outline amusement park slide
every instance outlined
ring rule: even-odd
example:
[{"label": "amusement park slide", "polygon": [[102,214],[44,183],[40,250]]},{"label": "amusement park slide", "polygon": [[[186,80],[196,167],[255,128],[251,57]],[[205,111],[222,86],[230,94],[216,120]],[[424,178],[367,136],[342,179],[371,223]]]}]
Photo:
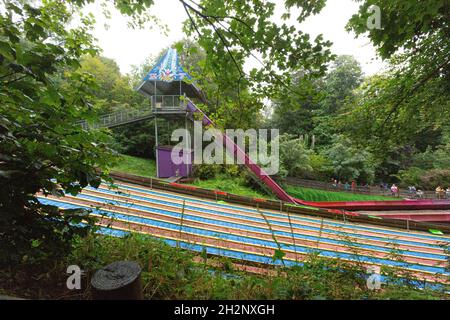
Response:
[{"label": "amusement park slide", "polygon": [[[304,205],[332,209],[357,211],[364,210],[377,211],[386,210],[423,210],[450,209],[450,199],[444,200],[410,200],[388,201],[377,201],[323,202],[315,202],[305,201],[292,197],[275,182],[266,172],[250,159],[248,155],[225,134],[223,134],[223,142],[228,151],[239,159],[245,159],[245,164],[256,176],[264,184],[281,200],[288,202]],[[202,121],[204,126],[214,126],[214,124],[208,116],[190,101],[188,101],[187,106],[188,111],[192,113],[200,113],[203,117]]]}]

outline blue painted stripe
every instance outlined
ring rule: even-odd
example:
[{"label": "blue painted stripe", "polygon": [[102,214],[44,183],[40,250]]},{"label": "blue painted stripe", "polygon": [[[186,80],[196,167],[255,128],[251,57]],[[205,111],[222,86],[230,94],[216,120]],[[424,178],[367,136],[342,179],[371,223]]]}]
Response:
[{"label": "blue painted stripe", "polygon": [[[361,235],[357,235],[343,231],[338,231],[324,227],[327,224],[324,220],[324,226],[321,231],[341,236],[357,237],[367,239],[379,240],[392,243],[435,248],[441,248],[436,244],[429,244],[416,241],[408,240],[393,239],[388,237]],[[266,224],[266,221],[262,218],[250,217],[243,215],[208,209],[199,208],[194,206],[186,205],[184,208],[205,213],[226,217],[238,218],[249,221],[253,221]],[[86,198],[92,200],[119,204],[125,206],[137,208],[146,211],[153,208],[144,205],[136,204],[132,204],[119,200],[109,200],[94,196],[80,194],[76,197],[92,197],[90,198]],[[176,208],[182,208],[182,204],[176,204],[169,201],[160,200],[142,197],[140,196],[130,195],[130,199],[143,200],[152,203],[167,205]],[[306,230],[318,231],[322,228],[292,223],[293,227]],[[290,224],[288,222],[284,222],[268,219],[271,225],[276,225],[290,228]],[[102,190],[102,192],[113,195],[117,195],[116,191]],[[167,211],[160,210],[160,212],[165,212]],[[285,215],[284,218],[288,218]],[[318,221],[312,221],[316,223]],[[345,226],[349,228],[349,225]]]},{"label": "blue painted stripe", "polygon": [[[255,227],[233,222],[228,222],[200,217],[186,213],[184,213],[183,218],[187,220],[197,221],[217,225],[259,232],[270,235],[272,234],[268,228]],[[115,200],[110,202],[113,204],[119,204],[128,207],[133,207],[136,209],[140,209],[143,211],[167,215],[173,217],[180,218],[182,213],[176,213],[169,211],[139,205],[135,205],[121,201]],[[298,239],[314,241],[319,241],[332,244],[345,245],[349,244],[344,240],[329,239],[324,237],[319,237],[294,233],[294,238]],[[402,250],[401,252],[411,256],[436,259],[445,260],[447,256],[438,254],[418,252],[412,250]],[[361,248],[377,250],[378,251],[388,253],[392,251],[384,246],[380,246],[368,244],[364,244],[352,242],[352,246]],[[276,235],[280,235],[288,237],[292,237],[292,233],[289,232],[273,230]],[[79,195],[80,198],[84,198],[90,200],[105,200],[99,197],[87,195]],[[318,232],[320,228],[312,227],[306,227],[309,229],[314,229]]]},{"label": "blue painted stripe", "polygon": [[[228,208],[236,210],[258,214],[259,213],[256,209],[244,208],[227,204],[221,204],[209,201],[199,200],[186,197],[173,195],[160,192],[143,189],[138,187],[134,187],[122,185],[118,183],[114,183],[120,188],[129,190],[133,190],[149,194],[155,195],[194,202],[220,207]],[[327,224],[335,226],[355,229],[360,230],[365,230],[375,232],[382,232],[387,234],[407,236],[411,237],[411,234],[407,232],[389,230],[385,229],[380,230],[380,229],[363,226],[349,226],[348,224],[324,220],[324,224]],[[418,234],[414,234],[414,237],[432,240],[441,241],[450,241],[449,238],[431,235]],[[291,214],[291,219],[294,220],[304,221],[315,222],[317,223],[317,219],[315,219],[300,217],[296,214]],[[276,217],[286,218],[286,213],[285,215],[259,210],[266,215]],[[93,191],[97,190],[92,188]]]},{"label": "blue painted stripe", "polygon": [[[141,223],[145,225],[154,226],[165,228],[175,231],[183,231],[195,234],[234,241],[242,243],[250,243],[256,245],[277,249],[277,244],[273,241],[256,239],[252,239],[247,237],[225,233],[199,229],[198,228],[183,226],[181,227],[177,224],[159,221],[148,218],[135,217],[117,213],[113,213],[101,210],[91,208],[96,214],[103,215],[113,218],[122,219],[131,222]],[[338,253],[333,251],[322,249],[312,249],[299,246],[289,245],[282,245],[282,248],[284,248],[298,251],[296,252],[307,254],[313,252],[320,252],[320,255],[327,257],[340,258],[364,262],[378,263],[391,266],[396,266],[404,268],[409,268],[414,267],[414,269],[437,273],[445,273],[445,269],[440,267],[425,266],[419,264],[407,263],[386,259],[367,256],[355,256],[354,254],[344,253]],[[76,205],[66,204],[65,205],[73,208],[82,207],[89,208],[89,206]],[[45,199],[51,204],[58,204],[59,201]]]}]

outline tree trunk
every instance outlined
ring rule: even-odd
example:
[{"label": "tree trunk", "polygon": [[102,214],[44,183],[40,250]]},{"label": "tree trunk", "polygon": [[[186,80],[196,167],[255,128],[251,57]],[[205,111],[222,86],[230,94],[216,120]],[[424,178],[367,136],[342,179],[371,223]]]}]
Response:
[{"label": "tree trunk", "polygon": [[142,300],[143,298],[141,278],[141,269],[136,262],[128,261],[119,261],[110,264],[107,266],[97,271],[93,276],[91,280],[93,299],[98,300]]}]

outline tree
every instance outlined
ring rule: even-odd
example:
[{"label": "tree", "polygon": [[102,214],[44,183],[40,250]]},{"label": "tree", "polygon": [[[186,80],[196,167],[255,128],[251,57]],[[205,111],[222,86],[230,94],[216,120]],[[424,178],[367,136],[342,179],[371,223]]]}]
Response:
[{"label": "tree", "polygon": [[324,97],[321,102],[320,111],[321,115],[333,115],[339,113],[345,104],[353,95],[353,91],[361,84],[363,75],[361,67],[358,61],[352,55],[339,55],[333,62],[330,72],[325,77],[324,84]]},{"label": "tree", "polygon": [[[77,234],[84,234],[91,229],[80,225],[81,221],[94,222],[86,213],[72,210],[59,210],[55,207],[42,205],[34,195],[38,192],[60,194],[64,191],[75,195],[88,185],[95,187],[107,176],[107,168],[112,159],[112,152],[108,147],[108,135],[101,131],[84,131],[76,124],[76,120],[93,118],[97,103],[95,79],[88,73],[82,71],[82,57],[99,55],[91,33],[94,18],[82,14],[81,9],[95,0],[51,0],[41,1],[3,0],[4,7],[0,11],[0,172],[1,179],[0,214],[0,255],[15,262],[44,255],[56,256],[66,253],[70,247],[72,238]],[[206,0],[200,2],[179,0],[187,14],[186,32],[191,35],[196,34],[196,39],[206,54],[202,67],[218,79],[217,92],[225,92],[213,113],[220,114],[230,113],[228,121],[238,124],[250,122],[262,105],[255,97],[273,95],[277,88],[289,85],[292,71],[300,68],[306,72],[305,78],[312,79],[323,74],[330,57],[329,44],[320,36],[311,42],[309,36],[284,23],[278,25],[272,21],[275,4],[268,2],[235,0],[225,2]],[[153,18],[147,9],[153,5],[153,0],[114,0],[114,5],[122,14],[131,18],[130,24],[137,28]],[[325,1],[286,0],[286,8],[296,7],[302,9],[298,18],[300,22],[323,7]],[[261,55],[263,66],[246,75],[242,72],[244,61],[255,53]],[[61,85],[60,70],[67,71],[70,87]],[[80,17],[79,27],[70,24],[72,17]],[[103,63],[114,70],[114,65],[104,59]],[[103,86],[111,84],[105,74]],[[289,17],[289,11],[283,17]]]},{"label": "tree", "polygon": [[[231,120],[218,125],[226,126],[230,123],[234,126],[246,123],[242,119],[251,119],[262,109],[263,105],[258,97],[276,98],[282,87],[291,91],[292,75],[301,70],[304,74],[304,81],[307,82],[322,76],[326,69],[326,64],[331,58],[329,47],[331,43],[323,40],[321,35],[311,41],[309,35],[283,22],[278,24],[273,21],[275,3],[263,1],[244,1],[236,0],[224,2],[212,0],[204,0],[200,2],[180,0],[185,9],[189,19],[185,24],[185,32],[196,40],[206,55],[202,68],[214,77],[216,87],[208,91],[220,93],[215,95],[208,112],[213,115],[223,115]],[[282,16],[285,21],[290,15],[289,10],[294,7],[302,9],[297,21],[301,22],[310,14],[319,12],[324,7],[324,1],[285,1],[287,12]],[[260,67],[254,68],[249,72],[244,72],[243,63],[250,58],[258,62]]]},{"label": "tree", "polygon": [[[431,131],[439,131],[450,119],[450,71],[450,26],[448,22],[449,5],[447,0],[437,0],[425,2],[404,0],[395,1],[383,0],[364,0],[358,13],[350,19],[348,29],[355,31],[357,35],[366,34],[377,48],[380,56],[390,62],[390,70],[384,75],[373,78],[363,87],[364,93],[360,98],[354,111],[355,117],[351,120],[354,124],[361,119],[362,123],[358,132],[362,136],[371,136],[370,142],[379,149],[390,149],[394,145],[411,143],[411,137],[424,136]],[[382,29],[369,28],[367,21],[371,13],[368,9],[373,5],[378,5],[381,11]]]},{"label": "tree", "polygon": [[392,69],[389,73],[372,77],[365,82],[358,91],[353,105],[349,108],[349,112],[341,117],[339,121],[339,126],[348,133],[361,145],[368,145],[378,158],[385,159],[388,154],[404,148],[413,149],[423,153],[429,145],[434,149],[439,145],[441,136],[445,130],[445,125],[450,121],[450,105],[448,99],[448,94],[443,92],[439,85],[439,80],[433,81],[422,87],[412,95],[405,99],[399,106],[398,112],[393,113],[393,109],[398,101],[398,87],[415,80],[414,77],[403,75],[398,77]]},{"label": "tree", "polygon": [[[59,1],[49,1],[33,6],[22,1],[6,1],[0,16],[0,107],[0,234],[2,262],[18,262],[28,259],[57,256],[67,251],[74,235],[87,233],[93,221],[83,210],[59,210],[55,207],[41,204],[36,197],[37,192],[60,194],[64,191],[75,194],[88,185],[98,187],[102,178],[107,178],[104,170],[112,159],[112,153],[106,144],[109,140],[105,133],[94,131],[83,131],[76,121],[89,116],[91,89],[95,86],[91,75],[74,71],[80,67],[79,60],[82,55],[96,53],[88,32],[93,23],[89,17],[83,17],[83,27],[72,29],[67,26],[74,11]],[[74,70],[70,75],[72,88],[58,87],[51,79],[63,65]],[[88,225],[79,225],[83,219]]]},{"label": "tree", "polygon": [[370,153],[365,150],[361,150],[353,146],[351,141],[343,136],[335,135],[333,141],[333,146],[323,152],[332,163],[334,169],[334,173],[337,179],[344,181],[357,180],[361,182],[368,183],[373,182],[374,176],[374,165]]},{"label": "tree", "polygon": [[[281,90],[276,99],[273,100],[272,104],[273,108],[272,125],[277,128],[282,132],[299,136],[300,135],[311,134],[314,127],[313,118],[315,113],[319,107],[320,99],[323,99],[322,84],[321,78],[309,84],[303,80],[303,76],[300,72],[293,82],[293,86],[292,90],[284,89]],[[295,93],[295,92],[304,90],[308,92],[309,96],[305,97]],[[305,86],[309,86],[312,86],[305,90]]]},{"label": "tree", "polygon": [[[334,122],[337,115],[344,111],[345,104],[352,100],[354,95],[353,92],[358,87],[362,80],[362,72],[359,62],[352,56],[342,55],[336,57],[332,64],[328,73],[322,78],[308,83],[304,78],[303,73],[299,73],[293,81],[293,89],[289,90],[281,90],[279,96],[274,102],[273,124],[283,132],[299,135],[306,134],[313,134],[316,138],[319,146],[325,146],[330,144],[332,136],[338,132]],[[307,97],[301,96],[295,93],[302,90],[308,93]]]},{"label": "tree", "polygon": [[304,140],[288,134],[280,135],[279,141],[280,164],[280,176],[290,176],[294,177],[303,176],[308,173],[312,172],[312,168],[310,164],[309,155],[313,152],[306,148]]},{"label": "tree", "polygon": [[346,112],[347,106],[352,104],[354,99],[354,92],[362,82],[363,75],[360,64],[353,56],[347,55],[341,55],[337,57],[323,81],[321,90],[322,98],[313,117],[313,133],[316,138],[318,146],[323,148],[330,145],[334,135],[339,133],[339,128],[336,123],[339,115]]}]

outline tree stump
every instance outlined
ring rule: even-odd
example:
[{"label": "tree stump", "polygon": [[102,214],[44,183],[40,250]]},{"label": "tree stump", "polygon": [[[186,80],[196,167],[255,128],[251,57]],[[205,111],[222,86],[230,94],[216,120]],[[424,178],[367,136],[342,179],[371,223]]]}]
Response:
[{"label": "tree stump", "polygon": [[96,271],[91,280],[93,299],[98,300],[142,300],[143,298],[141,278],[141,269],[136,262],[128,261],[118,261],[108,265],[100,270]]}]

